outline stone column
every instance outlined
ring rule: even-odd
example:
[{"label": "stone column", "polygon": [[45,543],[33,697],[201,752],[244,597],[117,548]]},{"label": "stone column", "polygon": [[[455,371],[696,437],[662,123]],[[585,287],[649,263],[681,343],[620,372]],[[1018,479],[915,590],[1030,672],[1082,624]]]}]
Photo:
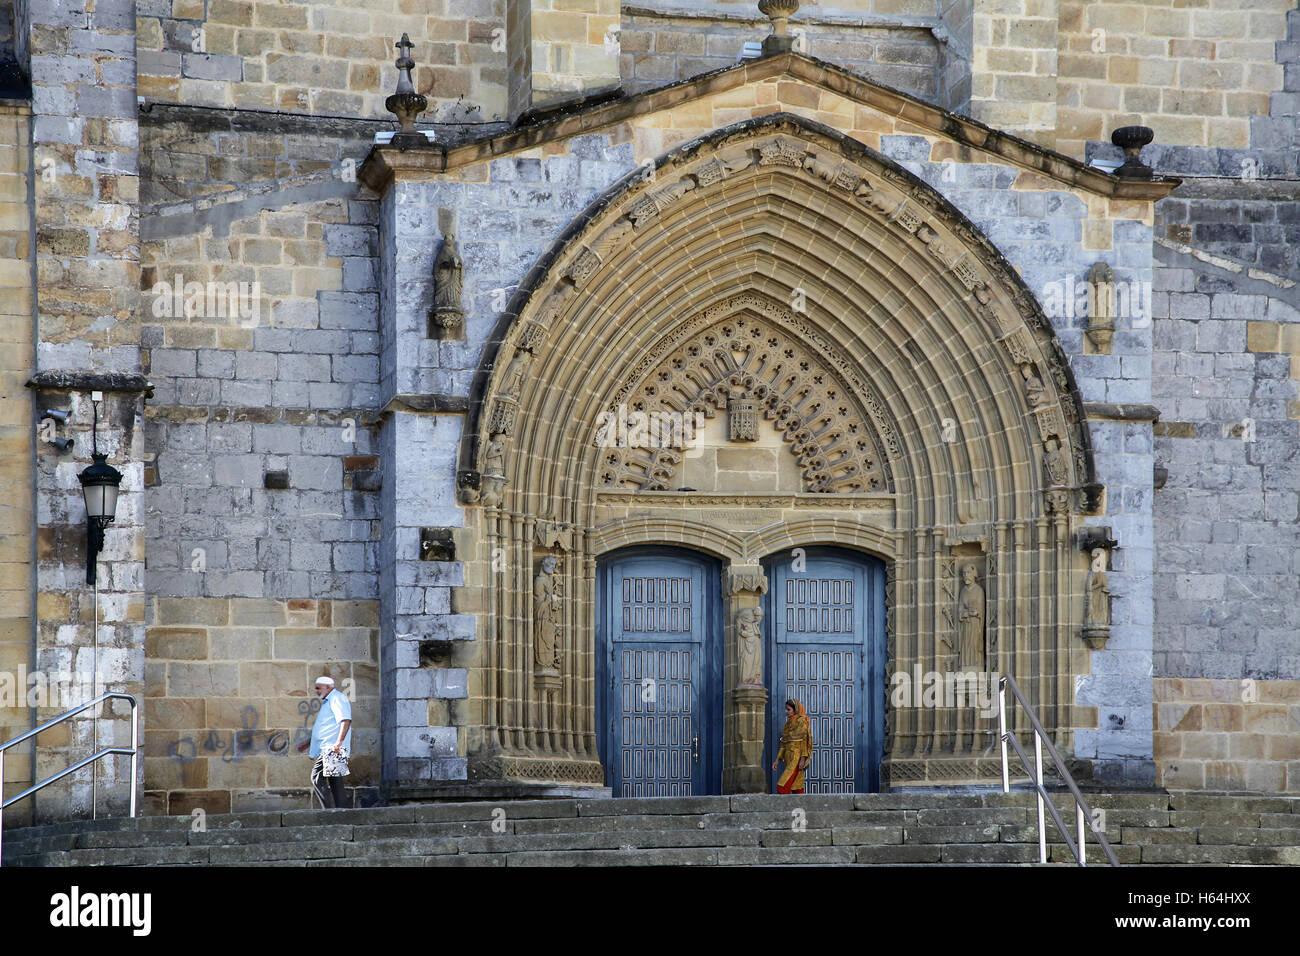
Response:
[{"label": "stone column", "polygon": [[[763,765],[763,748],[766,727],[768,694],[764,684],[763,651],[768,623],[762,619],[762,598],[769,584],[760,566],[731,566],[726,572],[725,601],[725,645],[724,684],[727,689],[726,697],[723,793],[762,793],[766,791],[766,778]],[[757,673],[752,664],[747,667],[743,644],[753,640],[753,629],[758,629]]]}]

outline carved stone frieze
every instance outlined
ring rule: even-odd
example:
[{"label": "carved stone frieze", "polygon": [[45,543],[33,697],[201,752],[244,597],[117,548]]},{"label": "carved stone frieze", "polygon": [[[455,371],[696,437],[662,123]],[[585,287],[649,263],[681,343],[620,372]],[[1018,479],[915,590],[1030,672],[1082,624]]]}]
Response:
[{"label": "carved stone frieze", "polygon": [[[691,338],[648,373],[628,395],[626,405],[631,413],[652,416],[657,421],[673,421],[685,416],[713,417],[724,411],[732,417],[732,439],[754,440],[760,415],[781,433],[801,468],[805,491],[819,493],[884,491],[887,487],[880,452],[870,420],[853,391],[797,338],[772,325],[747,315],[722,322]],[[625,447],[608,449],[603,455],[600,482],[605,488],[636,487],[650,491],[670,489],[678,456],[663,446],[643,448]],[[742,409],[752,410],[752,428],[748,428]]]}]

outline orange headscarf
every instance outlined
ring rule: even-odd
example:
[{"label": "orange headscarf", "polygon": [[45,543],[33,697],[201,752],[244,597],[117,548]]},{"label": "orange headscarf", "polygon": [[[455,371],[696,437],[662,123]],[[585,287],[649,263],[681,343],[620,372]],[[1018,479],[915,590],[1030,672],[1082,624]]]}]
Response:
[{"label": "orange headscarf", "polygon": [[785,752],[787,761],[792,757],[795,763],[805,757],[811,757],[813,743],[809,719],[804,706],[798,699],[792,699],[788,702],[793,706],[795,714],[787,719],[781,735],[781,749]]}]

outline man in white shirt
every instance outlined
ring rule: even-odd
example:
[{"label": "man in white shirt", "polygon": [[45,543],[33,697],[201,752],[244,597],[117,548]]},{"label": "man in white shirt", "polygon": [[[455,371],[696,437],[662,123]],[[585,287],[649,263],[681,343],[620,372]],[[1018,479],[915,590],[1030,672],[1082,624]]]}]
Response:
[{"label": "man in white shirt", "polygon": [[[335,690],[333,678],[323,676],[316,679],[314,690],[322,702],[312,732],[309,755],[315,759],[311,775],[312,786],[321,801],[323,807],[329,808],[331,796],[334,809],[343,807],[345,796],[342,776],[324,777],[323,751],[330,751],[346,757],[350,754],[351,734],[351,714],[349,701],[343,693]],[[305,743],[298,746],[300,752],[306,747]],[[327,780],[329,784],[329,789],[324,785]]]}]

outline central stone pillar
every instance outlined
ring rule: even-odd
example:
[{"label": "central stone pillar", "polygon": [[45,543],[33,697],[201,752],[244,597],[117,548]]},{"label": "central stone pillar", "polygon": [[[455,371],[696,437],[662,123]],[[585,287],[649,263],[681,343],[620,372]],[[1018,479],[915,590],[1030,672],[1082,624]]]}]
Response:
[{"label": "central stone pillar", "polygon": [[725,573],[726,623],[724,633],[726,656],[724,675],[726,694],[724,761],[722,788],[724,793],[762,793],[766,791],[766,779],[762,763],[768,694],[764,684],[763,665],[764,642],[762,596],[766,593],[768,582],[760,566],[731,566]]}]

